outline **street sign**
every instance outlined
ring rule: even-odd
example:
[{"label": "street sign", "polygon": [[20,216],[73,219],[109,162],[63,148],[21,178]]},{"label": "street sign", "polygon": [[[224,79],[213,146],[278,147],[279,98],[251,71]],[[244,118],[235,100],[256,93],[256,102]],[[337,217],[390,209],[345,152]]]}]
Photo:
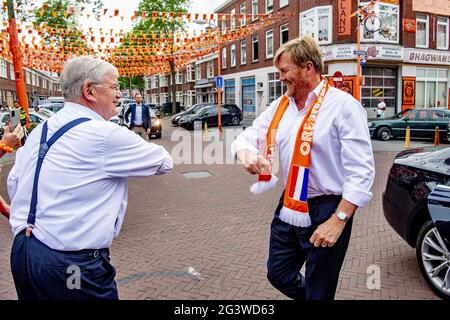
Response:
[{"label": "street sign", "polygon": [[342,86],[343,82],[343,76],[341,72],[340,71],[336,71],[333,75],[333,80],[332,78],[335,87],[338,88],[340,88]]},{"label": "street sign", "polygon": [[362,50],[354,50],[354,55],[365,56],[367,55],[367,52]]},{"label": "street sign", "polygon": [[222,89],[223,87],[223,77],[221,76],[217,76],[215,77],[216,83],[216,87]]}]

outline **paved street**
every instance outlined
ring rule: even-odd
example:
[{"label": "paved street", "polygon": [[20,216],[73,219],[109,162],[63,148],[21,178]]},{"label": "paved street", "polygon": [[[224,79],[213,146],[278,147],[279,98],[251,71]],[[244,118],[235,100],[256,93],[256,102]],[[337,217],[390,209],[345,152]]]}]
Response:
[{"label": "paved street", "polygon": [[[112,246],[112,262],[117,268],[117,279],[121,299],[286,299],[272,287],[265,276],[268,250],[269,227],[276,203],[282,191],[280,182],[277,189],[262,196],[253,196],[248,190],[256,178],[246,174],[239,164],[182,164],[176,166],[172,173],[162,176],[130,179],[128,210],[121,233]],[[415,253],[390,227],[384,219],[381,207],[381,195],[385,185],[387,174],[396,150],[403,150],[404,141],[399,140],[391,142],[374,142],[377,175],[372,190],[374,197],[367,207],[358,210],[354,221],[352,237],[339,282],[336,299],[438,299],[431,291],[421,276],[415,258]],[[7,221],[0,216],[0,299],[17,299],[9,267],[9,257],[12,240]],[[368,267],[371,271],[374,266],[380,269],[381,288],[373,290],[367,288]],[[152,141],[163,145],[170,151],[177,145],[177,141],[171,141],[172,128],[166,122],[162,139]],[[11,160],[3,159],[5,165],[1,174],[1,194],[6,195],[6,177],[11,165]],[[422,141],[412,141],[413,146],[430,145]],[[188,179],[184,174],[193,172],[195,178]],[[207,136],[212,137],[217,130],[211,128]],[[207,177],[201,178],[198,171],[206,171]]]}]

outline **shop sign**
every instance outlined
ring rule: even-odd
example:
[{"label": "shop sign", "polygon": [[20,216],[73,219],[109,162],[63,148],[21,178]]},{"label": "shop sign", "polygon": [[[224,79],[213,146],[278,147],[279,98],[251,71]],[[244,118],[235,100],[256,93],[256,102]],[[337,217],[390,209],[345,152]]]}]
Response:
[{"label": "shop sign", "polygon": [[402,80],[402,105],[407,106],[414,106],[415,104],[415,77],[403,77]]},{"label": "shop sign", "polygon": [[446,65],[450,65],[450,52],[446,51],[441,52],[437,51],[425,50],[418,50],[411,49],[405,50],[405,54],[404,61],[406,62],[424,64]]},{"label": "shop sign", "polygon": [[354,54],[355,48],[354,46],[346,46],[342,47],[337,47],[333,48],[333,59],[340,60],[354,59],[355,58]]}]

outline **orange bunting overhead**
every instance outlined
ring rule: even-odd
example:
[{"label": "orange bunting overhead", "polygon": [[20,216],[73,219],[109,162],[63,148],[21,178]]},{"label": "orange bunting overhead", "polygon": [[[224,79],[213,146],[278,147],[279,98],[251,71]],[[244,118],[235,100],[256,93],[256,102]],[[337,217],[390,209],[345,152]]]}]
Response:
[{"label": "orange bunting overhead", "polygon": [[[60,72],[66,60],[78,55],[92,55],[110,62],[117,67],[121,75],[148,75],[169,72],[169,61],[174,61],[176,71],[181,69],[193,61],[207,55],[217,52],[218,45],[224,46],[237,41],[281,19],[289,17],[285,14],[261,15],[261,20],[242,26],[238,23],[235,28],[215,29],[209,29],[191,34],[187,32],[156,32],[152,30],[126,33],[123,29],[118,30],[101,28],[97,31],[89,25],[87,34],[81,30],[69,30],[59,26],[50,26],[46,23],[36,26],[26,22],[19,22],[19,35],[22,42],[21,48],[23,55],[24,66],[51,72]],[[133,19],[160,19],[167,20],[184,19],[188,21],[198,19],[223,22],[230,19],[230,14],[212,14],[169,12],[140,12],[134,11]],[[11,61],[11,54],[8,41],[9,35],[5,32],[0,32],[0,57]],[[123,19],[118,9],[104,9],[103,13],[104,19],[116,17]],[[51,38],[47,44],[42,38],[43,34],[51,35]],[[246,15],[235,15],[231,18],[242,19]],[[57,44],[62,43],[66,40],[64,48]],[[9,24],[3,20],[3,24],[6,28]],[[81,13],[85,10],[82,6]],[[247,15],[248,20],[252,15]],[[85,16],[89,14],[87,10]]]}]

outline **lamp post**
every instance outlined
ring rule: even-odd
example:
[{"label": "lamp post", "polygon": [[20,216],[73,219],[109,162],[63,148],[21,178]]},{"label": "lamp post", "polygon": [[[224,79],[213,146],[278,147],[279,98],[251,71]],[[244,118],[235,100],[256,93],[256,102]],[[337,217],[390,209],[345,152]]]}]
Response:
[{"label": "lamp post", "polygon": [[[208,22],[207,22],[203,20],[193,20],[193,22],[199,25],[201,25],[208,24],[208,28],[215,29],[217,33],[217,45],[218,61],[217,66],[218,64],[217,77],[221,78],[221,41],[220,30],[218,26],[218,25],[213,24],[209,19]],[[221,98],[222,88],[221,86],[217,86],[217,90],[218,98],[217,96],[218,112],[218,129],[221,134],[223,131],[221,121]]]}]

